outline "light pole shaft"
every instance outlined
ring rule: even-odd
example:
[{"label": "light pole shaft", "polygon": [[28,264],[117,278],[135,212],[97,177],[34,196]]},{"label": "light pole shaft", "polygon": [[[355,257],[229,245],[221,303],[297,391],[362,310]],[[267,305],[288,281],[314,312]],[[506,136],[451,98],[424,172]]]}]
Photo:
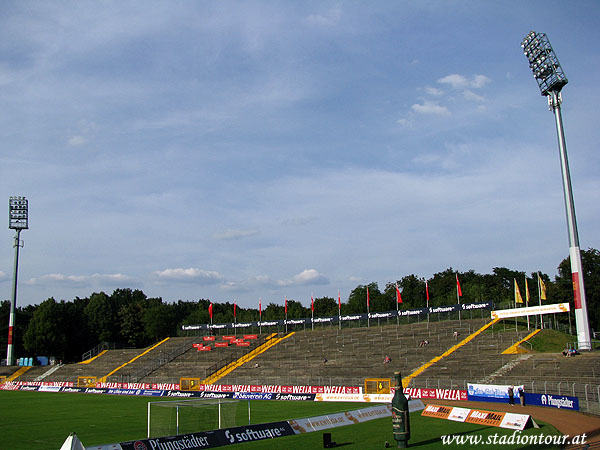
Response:
[{"label": "light pole shaft", "polygon": [[591,336],[589,326],[581,258],[575,212],[565,138],[563,128],[561,109],[561,99],[558,92],[553,90],[549,94],[549,104],[555,116],[558,141],[560,155],[564,197],[570,247],[569,251],[573,285],[575,313],[578,342],[579,349],[591,350]]},{"label": "light pole shaft", "polygon": [[14,243],[15,248],[14,271],[10,314],[9,319],[8,341],[7,350],[7,366],[13,365],[14,361],[14,332],[16,309],[17,288],[18,270],[19,251],[20,245],[20,235],[21,229],[17,229],[17,232]]}]

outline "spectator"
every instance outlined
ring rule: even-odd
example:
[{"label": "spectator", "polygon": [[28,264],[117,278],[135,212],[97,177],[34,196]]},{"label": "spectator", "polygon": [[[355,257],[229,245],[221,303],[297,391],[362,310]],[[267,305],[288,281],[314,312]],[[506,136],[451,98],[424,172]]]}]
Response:
[{"label": "spectator", "polygon": [[391,358],[386,354],[383,362],[385,364],[387,364],[391,362]]},{"label": "spectator", "polygon": [[525,397],[524,388],[523,386],[519,386],[518,389],[518,395],[520,399],[520,403],[523,408],[525,405]]},{"label": "spectator", "polygon": [[510,385],[508,389],[509,404],[510,406],[514,406],[514,386],[512,385]]},{"label": "spectator", "polygon": [[459,335],[458,331],[454,331],[453,334],[454,339],[457,339]]}]

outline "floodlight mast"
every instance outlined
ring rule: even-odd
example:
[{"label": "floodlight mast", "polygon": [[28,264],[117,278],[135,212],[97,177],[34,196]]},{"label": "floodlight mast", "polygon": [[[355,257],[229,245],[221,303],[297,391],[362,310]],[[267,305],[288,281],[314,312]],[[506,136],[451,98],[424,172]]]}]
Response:
[{"label": "floodlight mast", "polygon": [[28,202],[25,197],[17,196],[11,196],[9,199],[9,229],[17,230],[14,240],[15,253],[14,266],[14,273],[12,291],[11,307],[10,312],[7,351],[7,366],[14,365],[14,331],[16,308],[19,249],[23,244],[20,238],[20,232],[24,229],[28,229]]},{"label": "floodlight mast", "polygon": [[562,120],[561,107],[562,99],[561,90],[568,82],[563,70],[551,46],[546,34],[532,31],[526,35],[521,44],[525,55],[529,62],[530,67],[537,82],[542,96],[547,96],[550,110],[554,113],[555,117],[562,172],[563,186],[570,249],[569,253],[571,266],[574,296],[575,314],[579,349],[591,350],[591,340],[581,258],[572,189]]}]

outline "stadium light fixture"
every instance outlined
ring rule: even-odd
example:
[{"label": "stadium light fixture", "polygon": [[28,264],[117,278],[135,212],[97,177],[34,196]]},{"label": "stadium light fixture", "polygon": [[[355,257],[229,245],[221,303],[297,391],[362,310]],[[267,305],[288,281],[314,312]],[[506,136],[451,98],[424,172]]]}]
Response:
[{"label": "stadium light fixture", "polygon": [[7,359],[6,364],[9,366],[14,364],[14,331],[16,307],[19,249],[23,244],[20,238],[21,231],[28,228],[28,201],[25,197],[19,196],[11,196],[9,199],[9,229],[17,230],[14,240],[15,253],[14,266],[14,272],[11,305],[9,320],[8,340],[7,349]]},{"label": "stadium light fixture", "polygon": [[556,125],[561,165],[562,177],[570,250],[570,257],[573,285],[576,324],[579,349],[591,350],[591,340],[579,243],[572,189],[562,119],[561,108],[562,100],[561,91],[568,81],[550,43],[546,34],[530,31],[523,40],[521,46],[527,59],[542,96],[547,96],[550,110],[554,113]]}]

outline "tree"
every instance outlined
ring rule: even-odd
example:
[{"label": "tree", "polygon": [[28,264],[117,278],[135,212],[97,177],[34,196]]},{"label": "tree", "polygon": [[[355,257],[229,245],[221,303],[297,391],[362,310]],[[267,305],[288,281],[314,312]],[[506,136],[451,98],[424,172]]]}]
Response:
[{"label": "tree", "polygon": [[94,336],[96,343],[105,342],[113,342],[119,339],[118,324],[118,319],[116,306],[112,299],[103,292],[92,294],[84,310],[85,315],[87,318],[91,334]]},{"label": "tree", "polygon": [[60,307],[53,298],[50,298],[40,304],[36,309],[24,335],[24,342],[25,350],[31,354],[30,356],[42,355],[47,356],[54,356],[63,360],[65,356],[66,338],[64,331],[62,311]]},{"label": "tree", "polygon": [[[600,253],[597,249],[589,248],[591,249],[581,251],[582,267],[582,272],[586,297],[586,302],[590,326],[594,330],[600,329]],[[555,278],[554,285],[549,289],[548,296],[554,301],[559,302],[570,303],[571,309],[574,309],[573,287],[570,258],[569,256],[558,265],[558,274]]]},{"label": "tree", "polygon": [[169,305],[164,304],[161,302],[147,308],[143,314],[143,323],[146,335],[150,342],[154,342],[159,341],[169,336],[173,336],[177,334],[177,321],[175,308]]},{"label": "tree", "polygon": [[314,299],[314,316],[319,317],[329,317],[338,315],[338,305],[337,301],[330,297],[322,297]]},{"label": "tree", "polygon": [[[402,278],[398,283],[402,296],[403,303],[401,307],[417,307],[421,308],[427,305],[425,278],[420,278],[413,274],[411,274]],[[395,290],[395,283],[393,287]]]},{"label": "tree", "polygon": [[134,347],[145,347],[148,343],[148,338],[145,331],[143,319],[145,311],[143,305],[138,302],[134,302],[127,305],[122,306],[118,314],[121,330],[121,335],[125,343]]},{"label": "tree", "polygon": [[71,302],[60,301],[60,305],[65,337],[65,346],[63,354],[63,359],[70,361],[79,361],[83,353],[97,345],[97,341],[89,330],[87,318],[84,311],[88,303],[87,299],[77,298]]},{"label": "tree", "polygon": [[[311,315],[303,306],[299,301],[293,300],[288,299],[288,319],[296,319],[308,317]],[[285,315],[285,310],[284,313]]]},{"label": "tree", "polygon": [[[348,302],[348,307],[347,314],[353,314],[366,313],[368,309],[372,312],[380,311],[377,307],[382,303],[379,298],[381,294],[378,287],[377,282],[373,282],[368,285],[360,285],[351,291]],[[367,289],[368,287],[369,301],[369,309],[367,306]]]}]

